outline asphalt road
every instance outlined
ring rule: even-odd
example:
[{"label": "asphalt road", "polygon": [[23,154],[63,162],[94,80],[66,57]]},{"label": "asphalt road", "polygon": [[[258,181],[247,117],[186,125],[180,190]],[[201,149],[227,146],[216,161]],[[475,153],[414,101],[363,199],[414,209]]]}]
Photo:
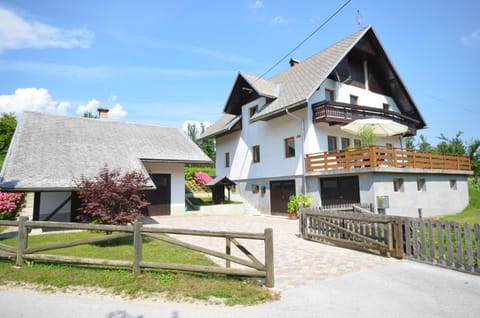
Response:
[{"label": "asphalt road", "polygon": [[228,307],[198,304],[165,302],[161,300],[155,301],[131,301],[105,296],[43,293],[20,289],[0,288],[0,317],[27,317],[46,318],[54,317],[125,318],[176,317],[180,318],[227,317],[383,317],[480,317],[480,276],[466,274],[454,271],[408,261],[398,261],[362,271],[322,280],[310,285],[288,289],[282,292],[281,300],[275,302],[249,307]]}]

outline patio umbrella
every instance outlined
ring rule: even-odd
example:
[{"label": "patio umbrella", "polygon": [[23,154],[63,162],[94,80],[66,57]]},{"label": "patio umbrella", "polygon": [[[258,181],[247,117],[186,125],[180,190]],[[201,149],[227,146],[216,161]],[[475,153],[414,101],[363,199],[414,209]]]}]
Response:
[{"label": "patio umbrella", "polygon": [[391,120],[382,119],[374,118],[369,118],[365,119],[359,119],[352,122],[340,128],[343,131],[357,136],[364,127],[369,126],[373,128],[373,132],[375,136],[382,137],[386,137],[391,136],[400,135],[404,133],[408,130],[408,127],[402,124],[400,124]]}]

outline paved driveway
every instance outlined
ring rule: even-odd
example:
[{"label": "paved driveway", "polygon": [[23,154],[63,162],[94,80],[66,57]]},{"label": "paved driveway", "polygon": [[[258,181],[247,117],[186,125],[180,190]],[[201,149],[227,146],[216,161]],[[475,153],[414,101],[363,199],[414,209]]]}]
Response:
[{"label": "paved driveway", "polygon": [[[154,221],[158,223],[151,225],[161,227],[229,231],[252,232],[262,232],[267,227],[273,228],[274,242],[275,287],[280,290],[284,290],[296,287],[312,284],[318,281],[393,263],[397,260],[362,252],[304,240],[298,236],[298,222],[279,217],[242,215],[238,216],[196,216],[166,217],[155,217]],[[188,236],[177,236],[179,239],[224,252],[225,248],[225,239]],[[248,240],[240,240],[253,254],[263,261],[263,242]],[[232,245],[232,254],[236,256],[244,256],[241,252]],[[216,259],[219,263],[224,265],[224,260]]]}]

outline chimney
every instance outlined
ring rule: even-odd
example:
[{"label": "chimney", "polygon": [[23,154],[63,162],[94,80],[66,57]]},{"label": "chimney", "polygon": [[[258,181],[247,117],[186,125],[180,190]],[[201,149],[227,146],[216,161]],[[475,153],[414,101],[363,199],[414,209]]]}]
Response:
[{"label": "chimney", "polygon": [[109,109],[105,108],[98,108],[97,110],[99,115],[99,119],[108,119],[108,115]]},{"label": "chimney", "polygon": [[293,67],[299,63],[300,63],[300,61],[296,59],[292,58],[289,60],[290,67]]}]

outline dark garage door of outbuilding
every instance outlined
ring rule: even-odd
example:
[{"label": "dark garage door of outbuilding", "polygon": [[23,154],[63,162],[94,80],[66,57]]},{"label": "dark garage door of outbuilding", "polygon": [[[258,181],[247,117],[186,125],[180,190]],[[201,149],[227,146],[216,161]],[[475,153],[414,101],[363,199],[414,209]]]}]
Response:
[{"label": "dark garage door of outbuilding", "polygon": [[360,203],[359,182],[358,176],[349,176],[347,177],[325,178],[320,179],[321,187],[321,194],[322,206],[336,205],[347,204]]},{"label": "dark garage door of outbuilding", "polygon": [[170,215],[171,211],[171,198],[171,174],[152,174],[151,177],[157,189],[153,190],[145,191],[146,199],[152,204],[147,207],[149,216]]},{"label": "dark garage door of outbuilding", "polygon": [[278,214],[283,214],[287,212],[287,208],[290,195],[296,195],[295,186],[295,180],[283,180],[281,181],[270,181],[270,194],[271,212],[273,215]]}]

